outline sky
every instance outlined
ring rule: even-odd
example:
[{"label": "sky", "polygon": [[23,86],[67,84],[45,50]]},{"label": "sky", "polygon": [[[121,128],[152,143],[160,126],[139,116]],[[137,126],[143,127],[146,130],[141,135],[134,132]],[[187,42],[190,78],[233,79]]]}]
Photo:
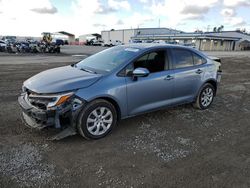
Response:
[{"label": "sky", "polygon": [[215,27],[224,25],[224,30],[234,30],[238,28],[245,29],[250,33],[250,0],[160,0],[0,0],[0,35],[36,36],[40,36],[42,32],[51,32],[64,31],[75,34],[77,36],[84,34],[95,33],[101,33],[102,30],[153,27],[163,27],[176,29],[188,32],[192,32],[196,30],[211,31]]}]

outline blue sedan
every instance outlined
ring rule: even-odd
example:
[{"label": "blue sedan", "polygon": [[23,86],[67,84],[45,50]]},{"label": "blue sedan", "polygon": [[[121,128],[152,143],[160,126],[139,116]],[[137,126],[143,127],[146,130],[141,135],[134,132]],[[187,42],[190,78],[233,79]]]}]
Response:
[{"label": "blue sedan", "polygon": [[78,133],[88,139],[98,139],[103,137],[110,133],[115,127],[118,120],[163,108],[188,103],[193,103],[196,108],[202,109],[206,109],[211,105],[216,94],[218,83],[221,77],[220,59],[211,59],[199,51],[192,48],[177,45],[155,44],[136,44],[132,45],[123,45],[115,47],[102,51],[87,58],[78,63],[71,65],[48,70],[40,73],[26,80],[23,85],[23,92],[18,99],[22,110],[22,116],[28,126],[34,128],[40,129],[50,126],[64,130],[60,134],[55,136],[54,139],[59,139],[66,136]]}]

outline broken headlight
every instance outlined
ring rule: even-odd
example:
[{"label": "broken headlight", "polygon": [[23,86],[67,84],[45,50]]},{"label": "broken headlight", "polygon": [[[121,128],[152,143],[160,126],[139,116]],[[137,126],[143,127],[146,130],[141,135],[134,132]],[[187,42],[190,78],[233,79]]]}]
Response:
[{"label": "broken headlight", "polygon": [[58,94],[38,94],[31,91],[28,91],[26,97],[27,101],[33,106],[34,106],[39,109],[45,110],[54,108],[55,107],[59,106],[70,100],[74,94],[74,92],[70,92]]},{"label": "broken headlight", "polygon": [[73,96],[74,92],[68,92],[70,93],[59,94],[61,95],[56,95],[52,96],[54,99],[54,101],[48,103],[47,108],[56,107],[54,106],[59,106],[67,101]]}]

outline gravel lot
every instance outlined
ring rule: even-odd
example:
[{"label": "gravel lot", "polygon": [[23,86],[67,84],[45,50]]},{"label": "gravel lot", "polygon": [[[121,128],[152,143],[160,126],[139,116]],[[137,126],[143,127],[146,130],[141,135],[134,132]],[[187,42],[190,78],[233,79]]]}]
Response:
[{"label": "gravel lot", "polygon": [[207,187],[250,187],[250,70],[250,52],[209,52],[209,54],[222,57],[223,73],[222,81],[213,105],[207,111],[194,110],[191,105],[187,105],[160,111],[121,121],[112,134],[103,139],[95,141],[87,141],[77,135],[55,142],[46,140],[56,132],[53,130],[44,130],[40,132],[26,128],[21,121],[17,98],[24,80],[41,71],[51,68],[70,64],[78,61],[84,56],[73,56],[69,54],[92,54],[105,48],[98,47],[64,47],[61,55],[17,55],[0,54],[0,100],[0,187],[96,187]]}]

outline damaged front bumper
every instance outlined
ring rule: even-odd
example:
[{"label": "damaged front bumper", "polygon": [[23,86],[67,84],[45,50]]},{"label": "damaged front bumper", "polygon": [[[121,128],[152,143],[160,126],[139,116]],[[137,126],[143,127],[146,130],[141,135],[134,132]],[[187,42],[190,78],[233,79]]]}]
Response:
[{"label": "damaged front bumper", "polygon": [[[58,140],[68,136],[76,134],[76,129],[77,117],[81,109],[85,102],[77,97],[73,95],[66,101],[62,104],[48,108],[42,107],[38,105],[34,105],[30,103],[29,93],[24,93],[18,97],[18,101],[21,107],[22,111],[22,118],[27,126],[31,128],[40,129],[47,127],[54,127],[62,130],[60,133],[49,139],[54,140]],[[41,102],[41,96],[37,101]]]}]

